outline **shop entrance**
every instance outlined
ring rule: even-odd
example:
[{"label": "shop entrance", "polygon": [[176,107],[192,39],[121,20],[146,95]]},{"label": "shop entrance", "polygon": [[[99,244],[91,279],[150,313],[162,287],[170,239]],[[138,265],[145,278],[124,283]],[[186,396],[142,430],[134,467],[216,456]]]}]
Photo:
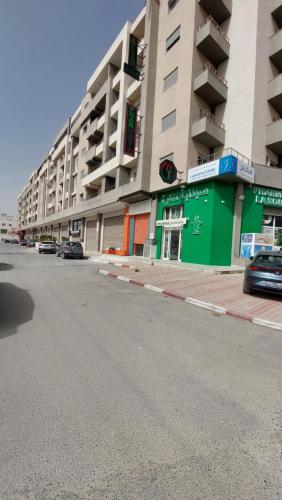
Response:
[{"label": "shop entrance", "polygon": [[163,251],[163,259],[172,260],[180,260],[180,256],[181,252],[180,253],[181,245],[181,232],[180,230],[172,229],[170,230],[166,229],[164,230]]}]

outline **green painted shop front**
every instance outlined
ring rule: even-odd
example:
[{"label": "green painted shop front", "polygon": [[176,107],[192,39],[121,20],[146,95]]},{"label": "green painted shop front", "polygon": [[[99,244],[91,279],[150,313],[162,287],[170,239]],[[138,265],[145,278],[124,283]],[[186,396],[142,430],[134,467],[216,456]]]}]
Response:
[{"label": "green painted shop front", "polygon": [[265,233],[269,234],[273,233],[275,237],[275,244],[282,247],[282,190],[259,186],[253,186],[251,187],[246,187],[244,191],[244,198],[242,218],[241,233]]},{"label": "green painted shop front", "polygon": [[235,184],[230,184],[213,181],[164,192],[158,196],[156,231],[157,257],[161,259],[170,258],[192,263],[211,265],[219,265],[226,266],[231,265],[232,253],[232,242]]}]

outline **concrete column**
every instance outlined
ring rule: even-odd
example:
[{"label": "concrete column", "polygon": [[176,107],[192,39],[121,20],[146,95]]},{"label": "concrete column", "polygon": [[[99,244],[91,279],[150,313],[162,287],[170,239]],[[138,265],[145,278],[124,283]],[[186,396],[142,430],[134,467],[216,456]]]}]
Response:
[{"label": "concrete column", "polygon": [[242,214],[243,206],[243,199],[239,199],[244,196],[244,184],[238,184],[235,190],[234,212],[233,223],[233,227],[232,250],[232,260],[240,257],[240,242]]},{"label": "concrete column", "polygon": [[157,197],[153,197],[152,199],[151,208],[151,212],[149,224],[149,235],[152,234],[153,234],[153,240],[155,237],[156,225],[157,207]]}]

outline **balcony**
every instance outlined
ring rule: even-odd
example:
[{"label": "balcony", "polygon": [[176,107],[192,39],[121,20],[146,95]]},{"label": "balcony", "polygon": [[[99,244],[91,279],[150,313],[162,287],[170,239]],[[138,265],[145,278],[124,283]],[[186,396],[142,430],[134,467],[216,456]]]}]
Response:
[{"label": "balcony", "polygon": [[218,74],[217,70],[211,65],[207,64],[201,69],[195,73],[194,85],[193,89],[204,101],[212,107],[214,107],[226,101],[227,99],[227,82],[222,76]]},{"label": "balcony", "polygon": [[127,90],[127,100],[130,100],[132,103],[139,99],[141,95],[141,81],[133,80],[129,86]]},{"label": "balcony", "polygon": [[111,175],[113,176],[118,165],[118,161],[115,156],[114,158],[107,162],[102,165],[101,164],[95,168],[96,167],[93,168],[91,172],[82,179],[82,185],[83,187],[90,186],[91,188],[91,184],[96,182],[106,175]]},{"label": "balcony", "polygon": [[83,110],[81,118],[81,122],[83,122],[89,117],[96,118],[100,116],[104,111],[105,110],[101,108],[101,101],[102,103],[105,99],[106,93],[107,93],[109,84],[108,85],[108,80],[107,80],[98,91],[91,101],[89,103],[85,109]]},{"label": "balcony", "polygon": [[228,38],[221,29],[220,27],[211,16],[209,16],[206,23],[199,27],[198,31],[196,35],[196,47],[215,67],[224,61],[229,58],[230,43]]},{"label": "balcony", "polygon": [[113,79],[112,85],[112,89],[115,90],[119,90],[121,77],[122,76],[122,72],[120,69]]},{"label": "balcony", "polygon": [[232,12],[232,0],[198,0],[200,5],[207,13],[213,17],[218,24],[219,24],[223,23],[226,19],[230,17]]},{"label": "balcony", "polygon": [[281,73],[282,71],[282,29],[280,29],[270,37],[269,57],[274,64]]},{"label": "balcony", "polygon": [[111,108],[111,117],[117,120],[118,118],[118,113],[120,104],[120,100],[118,99],[113,105]]},{"label": "balcony", "polygon": [[73,156],[77,156],[79,152],[79,142],[73,149]]},{"label": "balcony", "polygon": [[273,107],[281,114],[282,114],[282,74],[280,74],[268,82],[268,100]]},{"label": "balcony", "polygon": [[99,130],[97,130],[98,119],[97,119],[93,121],[88,128],[86,136],[87,139],[91,139],[95,144],[99,142],[102,138],[104,133]]},{"label": "balcony", "polygon": [[215,148],[224,145],[225,141],[225,127],[223,123],[217,121],[216,117],[206,110],[200,110],[200,113],[194,117],[194,120],[192,124],[191,137],[195,140],[209,148]]},{"label": "balcony", "polygon": [[48,209],[54,208],[55,206],[55,200],[53,200],[49,202],[48,205]]},{"label": "balcony", "polygon": [[266,135],[266,146],[270,149],[276,154],[280,156],[282,155],[282,119],[279,119],[272,123],[268,125],[267,124]]},{"label": "balcony", "polygon": [[273,6],[272,15],[276,22],[279,28],[282,28],[282,1],[280,0],[273,0],[274,5]]},{"label": "balcony", "polygon": [[103,144],[104,146],[103,140],[101,143],[97,145],[93,145],[86,153],[84,157],[84,161],[89,165],[93,164],[100,163],[102,159],[103,149]]}]

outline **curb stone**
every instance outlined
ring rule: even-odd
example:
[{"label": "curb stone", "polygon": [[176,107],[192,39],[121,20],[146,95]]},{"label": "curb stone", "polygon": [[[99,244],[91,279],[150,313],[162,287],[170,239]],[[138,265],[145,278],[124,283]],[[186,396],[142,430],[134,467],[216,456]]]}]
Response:
[{"label": "curb stone", "polygon": [[148,289],[155,292],[163,294],[163,295],[178,299],[195,306],[215,312],[219,314],[230,316],[234,318],[244,320],[260,326],[264,326],[264,327],[282,331],[282,324],[265,320],[262,318],[258,318],[245,314],[236,311],[230,310],[220,306],[206,302],[190,297],[185,297],[181,295],[167,289],[163,289],[153,285],[144,283],[140,281],[128,278],[127,277],[110,272],[103,269],[98,269],[98,273],[104,276],[110,277]]}]

